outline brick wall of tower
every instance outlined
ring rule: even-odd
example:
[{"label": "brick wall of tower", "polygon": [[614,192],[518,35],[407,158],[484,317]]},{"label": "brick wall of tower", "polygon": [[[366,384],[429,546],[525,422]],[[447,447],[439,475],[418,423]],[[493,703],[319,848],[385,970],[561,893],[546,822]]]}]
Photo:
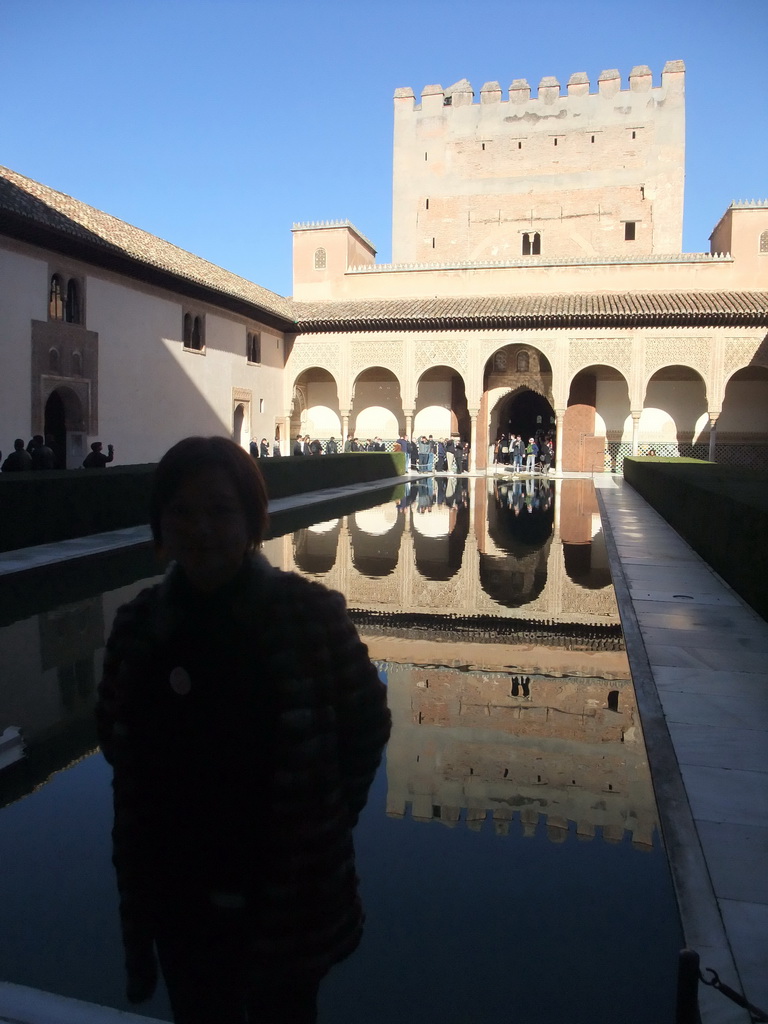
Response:
[{"label": "brick wall of tower", "polygon": [[669,62],[655,88],[649,68],[635,67],[624,90],[617,71],[603,72],[593,93],[585,74],[572,75],[564,96],[556,79],[543,78],[534,99],[525,80],[514,81],[505,100],[497,83],[486,83],[476,103],[471,85],[466,80],[451,87],[427,86],[418,105],[411,89],[398,89],[395,95],[393,202],[393,262],[443,262],[520,258],[538,234],[542,257],[559,258],[625,254],[629,257],[681,252],[684,167],[684,68],[681,62]]}]

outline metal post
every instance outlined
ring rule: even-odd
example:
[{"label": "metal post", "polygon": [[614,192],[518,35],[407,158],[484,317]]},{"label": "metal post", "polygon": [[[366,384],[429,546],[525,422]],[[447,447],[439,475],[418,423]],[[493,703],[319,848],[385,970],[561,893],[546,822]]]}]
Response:
[{"label": "metal post", "polygon": [[677,984],[677,998],[675,1024],[701,1024],[698,1002],[699,956],[696,951],[689,949],[682,949],[679,954]]}]

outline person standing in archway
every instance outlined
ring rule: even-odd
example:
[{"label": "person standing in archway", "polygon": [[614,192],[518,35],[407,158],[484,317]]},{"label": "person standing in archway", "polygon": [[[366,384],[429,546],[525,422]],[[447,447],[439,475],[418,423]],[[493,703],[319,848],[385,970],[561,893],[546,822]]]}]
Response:
[{"label": "person standing in archway", "polygon": [[55,468],[55,462],[56,458],[51,443],[51,438],[45,438],[41,435],[35,435],[35,446],[31,449],[32,465],[32,470],[41,471],[51,470]]},{"label": "person standing in archway", "polygon": [[524,452],[524,447],[521,436],[519,434],[514,437],[512,444],[513,466],[513,471],[519,474],[522,470],[522,464]]}]

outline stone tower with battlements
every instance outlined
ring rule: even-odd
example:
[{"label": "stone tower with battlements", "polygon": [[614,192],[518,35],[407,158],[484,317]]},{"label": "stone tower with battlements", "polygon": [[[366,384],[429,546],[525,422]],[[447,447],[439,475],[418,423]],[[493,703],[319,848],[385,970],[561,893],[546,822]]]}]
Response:
[{"label": "stone tower with battlements", "polygon": [[684,179],[684,63],[676,60],[665,64],[660,85],[654,86],[649,67],[634,67],[624,90],[618,70],[603,71],[593,93],[586,73],[571,74],[564,96],[557,78],[542,78],[535,99],[525,79],[514,80],[505,98],[497,81],[484,84],[478,103],[471,85],[466,79],[446,89],[434,84],[423,89],[419,105],[411,88],[395,90],[393,202],[393,263],[453,263],[606,257],[681,253]]}]

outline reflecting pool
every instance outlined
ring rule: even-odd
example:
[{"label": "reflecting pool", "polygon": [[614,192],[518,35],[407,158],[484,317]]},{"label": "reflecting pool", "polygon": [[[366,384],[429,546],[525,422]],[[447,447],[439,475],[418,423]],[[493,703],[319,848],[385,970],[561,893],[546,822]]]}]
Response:
[{"label": "reflecting pool", "polygon": [[[646,1023],[674,1020],[674,978],[681,937],[666,860],[658,838],[656,807],[591,482],[429,480],[412,483],[365,509],[365,498],[276,517],[264,551],[271,561],[340,589],[388,687],[394,732],[356,836],[367,917],[366,935],[358,952],[328,976],[321,997],[321,1022],[381,1024]],[[104,640],[117,607],[135,595],[156,573],[150,553],[136,551],[0,585],[0,901],[0,976],[4,979],[126,1009],[110,843],[110,771],[95,747],[92,707]],[[163,991],[140,1010],[159,1019],[170,1016]]]}]

